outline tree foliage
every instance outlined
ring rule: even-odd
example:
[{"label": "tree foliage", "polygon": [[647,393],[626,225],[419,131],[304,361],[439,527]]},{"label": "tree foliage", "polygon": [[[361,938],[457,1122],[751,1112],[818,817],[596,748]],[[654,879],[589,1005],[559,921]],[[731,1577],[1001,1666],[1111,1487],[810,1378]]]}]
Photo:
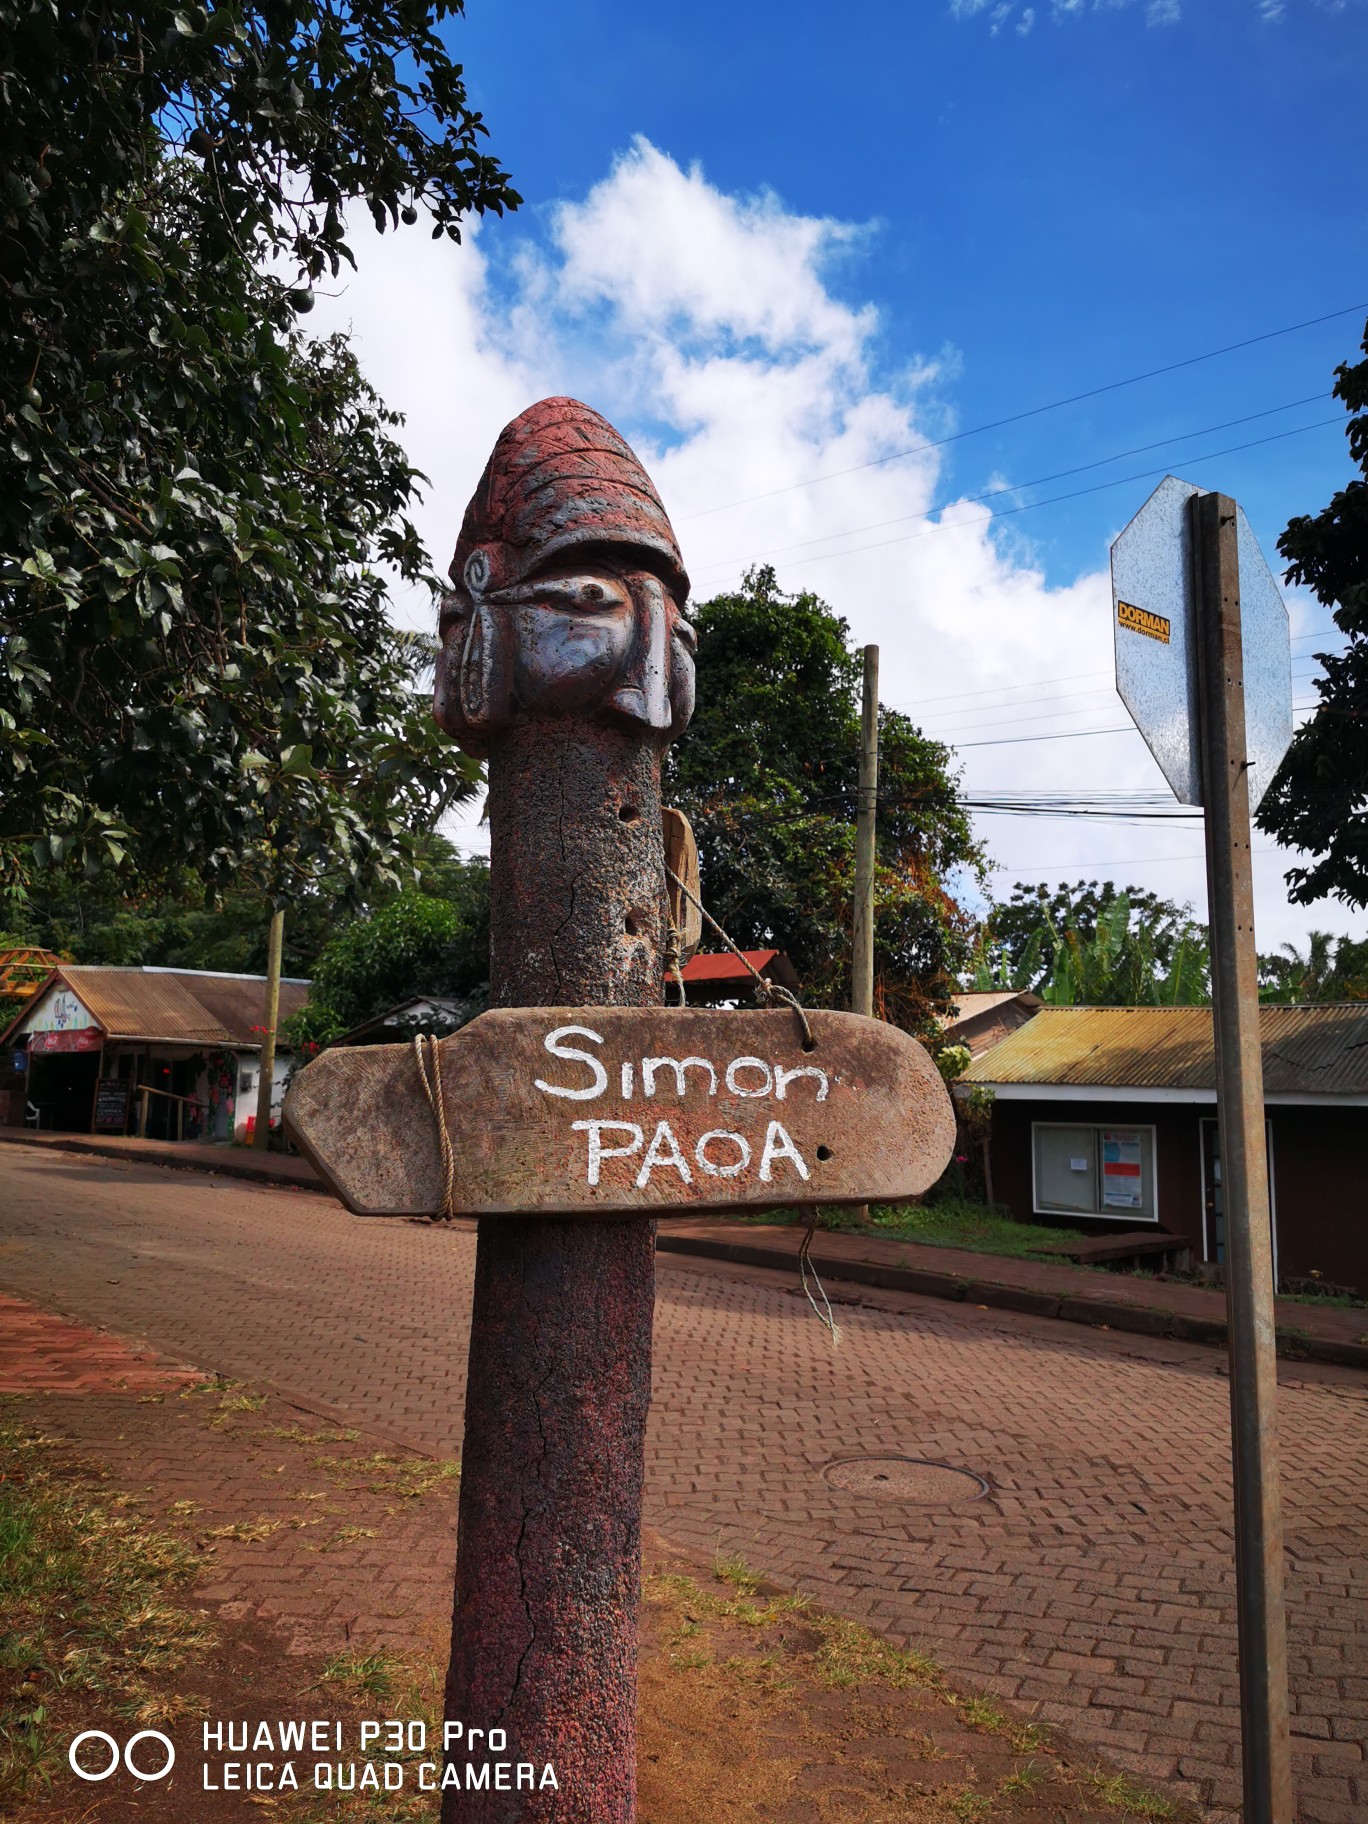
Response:
[{"label": "tree foliage", "polygon": [[1351,1002],[1368,1001],[1368,940],[1358,941],[1312,929],[1308,936],[1304,952],[1291,943],[1282,944],[1277,952],[1259,956],[1259,991],[1261,1001],[1281,1003]]},{"label": "tree foliage", "polygon": [[[788,955],[800,975],[805,998],[817,1004],[848,1005],[854,861],[854,817],[859,758],[861,665],[844,620],[813,594],[782,592],[771,567],[748,571],[739,590],[690,609],[699,632],[697,714],[668,761],[667,794],[691,818],[698,838],[705,901],[732,936],[745,947],[777,947]],[[886,1016],[911,1029],[927,1027],[968,954],[971,928],[946,885],[956,868],[976,873],[983,864],[945,747],[926,739],[907,718],[881,707],[876,903],[875,993]]]},{"label": "tree foliage", "polygon": [[0,589],[0,866],[11,885],[47,863],[98,868],[127,858],[154,877],[192,865],[211,888],[236,880],[247,856],[263,863],[271,891],[294,890],[337,860],[361,873],[388,865],[406,827],[428,827],[469,779],[412,692],[412,655],[389,624],[382,567],[411,581],[426,574],[427,560],[407,515],[419,479],[392,436],[395,426],[342,341],[307,344],[295,324],[314,280],[348,260],[343,205],[360,199],[381,227],[425,209],[436,234],[456,235],[465,212],[516,205],[435,27],[458,8],[437,0],[336,8],[326,0],[297,0],[284,7],[0,2]]},{"label": "tree foliage", "polygon": [[453,890],[440,900],[410,889],[373,913],[344,926],[324,947],[315,966],[309,1003],[288,1024],[288,1037],[297,1044],[325,1044],[375,1014],[415,996],[434,995],[458,1001],[462,1021],[483,1010],[488,998],[489,914],[488,868],[482,861],[463,863]]},{"label": "tree foliage", "polygon": [[[152,884],[108,870],[89,880],[66,870],[49,870],[36,877],[16,919],[12,943],[41,946],[75,962],[113,966],[156,966],[252,974],[266,971],[268,926],[257,891],[234,887],[214,896],[197,873],[189,869]],[[348,925],[382,910],[407,889],[429,897],[460,899],[467,891],[470,865],[444,836],[430,834],[417,837],[403,889],[382,881],[363,892],[353,872],[343,864],[323,872],[290,904],[284,930],[283,974],[310,978],[325,947]]]},{"label": "tree foliage", "polygon": [[[1343,654],[1316,654],[1325,676],[1314,681],[1320,703],[1296,735],[1257,812],[1257,825],[1281,842],[1315,857],[1311,864],[1292,867],[1286,876],[1291,900],[1304,905],[1332,895],[1357,908],[1368,906],[1368,360],[1338,366],[1333,392],[1351,415],[1346,429],[1350,456],[1362,475],[1349,481],[1318,515],[1293,518],[1279,540],[1279,550],[1288,561],[1287,582],[1310,587],[1349,642]],[[1368,358],[1368,327],[1361,347]]]},{"label": "tree foliage", "polygon": [[1055,1005],[1184,1005],[1205,1003],[1210,999],[1208,946],[1205,933],[1191,918],[1190,909],[1134,888],[1121,889],[1095,880],[1057,888],[1016,884],[1008,901],[993,907],[982,933],[971,986],[974,990],[1029,989]]}]

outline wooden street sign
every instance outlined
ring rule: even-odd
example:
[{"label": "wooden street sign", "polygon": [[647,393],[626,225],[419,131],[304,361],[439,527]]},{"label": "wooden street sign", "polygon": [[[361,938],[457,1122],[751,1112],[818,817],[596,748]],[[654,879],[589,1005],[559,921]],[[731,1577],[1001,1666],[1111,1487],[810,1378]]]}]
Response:
[{"label": "wooden street sign", "polygon": [[[893,1201],[919,1195],[940,1175],[953,1151],[955,1124],[949,1093],[924,1047],[895,1026],[839,1012],[807,1012],[814,1047],[804,1050],[801,1024],[790,1009],[749,1012],[591,1007],[490,1010],[440,1044],[441,1100],[454,1153],[457,1211],[464,1215],[535,1214],[591,1217]],[[411,1045],[328,1050],[297,1075],[284,1102],[285,1130],[350,1210],[363,1215],[433,1214],[440,1208],[442,1176],[436,1123]]]}]

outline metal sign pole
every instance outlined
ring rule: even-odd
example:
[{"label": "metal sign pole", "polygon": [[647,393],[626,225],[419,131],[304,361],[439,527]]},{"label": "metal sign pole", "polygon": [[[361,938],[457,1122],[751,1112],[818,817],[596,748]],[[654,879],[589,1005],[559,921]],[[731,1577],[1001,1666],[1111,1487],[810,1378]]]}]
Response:
[{"label": "metal sign pole", "polygon": [[1236,504],[1223,494],[1194,495],[1189,505],[1195,570],[1199,700],[1222,1180],[1225,1208],[1225,1275],[1228,1319],[1234,1486],[1237,1601],[1245,1824],[1292,1824],[1294,1809],[1290,1757],[1282,1531],[1276,1423],[1276,1371],[1273,1267],[1257,985]]}]

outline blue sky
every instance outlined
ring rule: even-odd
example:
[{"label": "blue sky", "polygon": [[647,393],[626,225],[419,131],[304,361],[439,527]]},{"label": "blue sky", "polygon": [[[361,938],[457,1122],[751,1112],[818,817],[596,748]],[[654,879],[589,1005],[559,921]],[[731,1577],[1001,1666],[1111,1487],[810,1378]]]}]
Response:
[{"label": "blue sky", "polygon": [[[362,271],[319,324],[349,323],[381,392],[410,415],[411,447],[435,484],[424,529],[443,556],[498,425],[542,391],[580,392],[638,442],[676,519],[700,596],[733,582],[746,559],[772,552],[782,582],[818,588],[884,653],[885,695],[961,746],[971,788],[1162,790],[1137,736],[1079,736],[1126,720],[1111,691],[1107,544],[1155,485],[1142,479],[983,525],[971,497],[1160,442],[1160,448],[998,501],[1007,506],[1156,468],[1236,495],[1268,552],[1291,513],[1316,511],[1351,473],[1330,376],[1356,350],[1368,311],[1368,200],[1359,135],[1368,67],[1368,0],[1073,0],[1068,4],[890,4],[651,7],[606,0],[475,0],[448,36],[527,206],[451,251],[416,235],[357,241]],[[1107,873],[1202,903],[1197,829],[1085,826],[988,816],[980,824],[1007,881]],[[1352,305],[1348,315],[933,450],[929,441]],[[1259,862],[1260,945],[1363,923],[1332,904],[1293,912],[1280,889],[1285,857],[1265,852]],[[1325,627],[1327,611],[1292,598],[1294,634]],[[1314,429],[1202,463],[1209,452],[1327,420]],[[1044,734],[1051,740],[970,750],[968,742]],[[1293,665],[1297,700],[1309,698],[1306,659]]]},{"label": "blue sky", "polygon": [[[1289,0],[1280,10],[1249,0],[1185,0],[1171,9],[1119,4],[1003,9],[918,0],[908,3],[646,6],[613,0],[471,0],[466,22],[453,32],[496,145],[532,207],[584,194],[637,132],[729,194],[772,188],[791,210],[870,225],[827,278],[835,294],[880,309],[880,352],[889,373],[951,347],[963,365],[941,397],[957,429],[1349,305],[1368,304],[1368,199],[1360,128],[1368,98],[1368,5]],[[985,485],[995,468],[1030,476],[1327,391],[1332,367],[1355,348],[1365,312],[1019,427],[964,442],[947,469],[950,486]],[[1230,458],[1220,473],[1262,534],[1275,536],[1291,511],[1316,510],[1345,471],[1342,437],[1331,429]],[[1032,515],[1029,534],[1060,579],[1090,561],[1132,499],[1125,492]],[[1304,407],[1259,427],[1182,447],[1213,448],[1333,415]]]}]

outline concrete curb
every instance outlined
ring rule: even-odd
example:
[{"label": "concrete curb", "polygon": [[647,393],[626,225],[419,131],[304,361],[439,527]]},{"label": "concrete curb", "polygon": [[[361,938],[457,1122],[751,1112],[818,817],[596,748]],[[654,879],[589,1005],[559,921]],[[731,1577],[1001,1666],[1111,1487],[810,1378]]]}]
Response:
[{"label": "concrete curb", "polygon": [[[824,1279],[934,1297],[1157,1338],[1165,1338],[1226,1348],[1225,1321],[1093,1297],[1068,1296],[987,1280],[970,1279],[943,1273],[827,1256],[814,1249],[811,1262]],[[657,1251],[721,1259],[752,1266],[795,1270],[797,1252],[770,1245],[663,1233],[658,1236]],[[1280,1358],[1368,1370],[1368,1344],[1308,1336],[1292,1330],[1277,1330],[1277,1353]]]}]

